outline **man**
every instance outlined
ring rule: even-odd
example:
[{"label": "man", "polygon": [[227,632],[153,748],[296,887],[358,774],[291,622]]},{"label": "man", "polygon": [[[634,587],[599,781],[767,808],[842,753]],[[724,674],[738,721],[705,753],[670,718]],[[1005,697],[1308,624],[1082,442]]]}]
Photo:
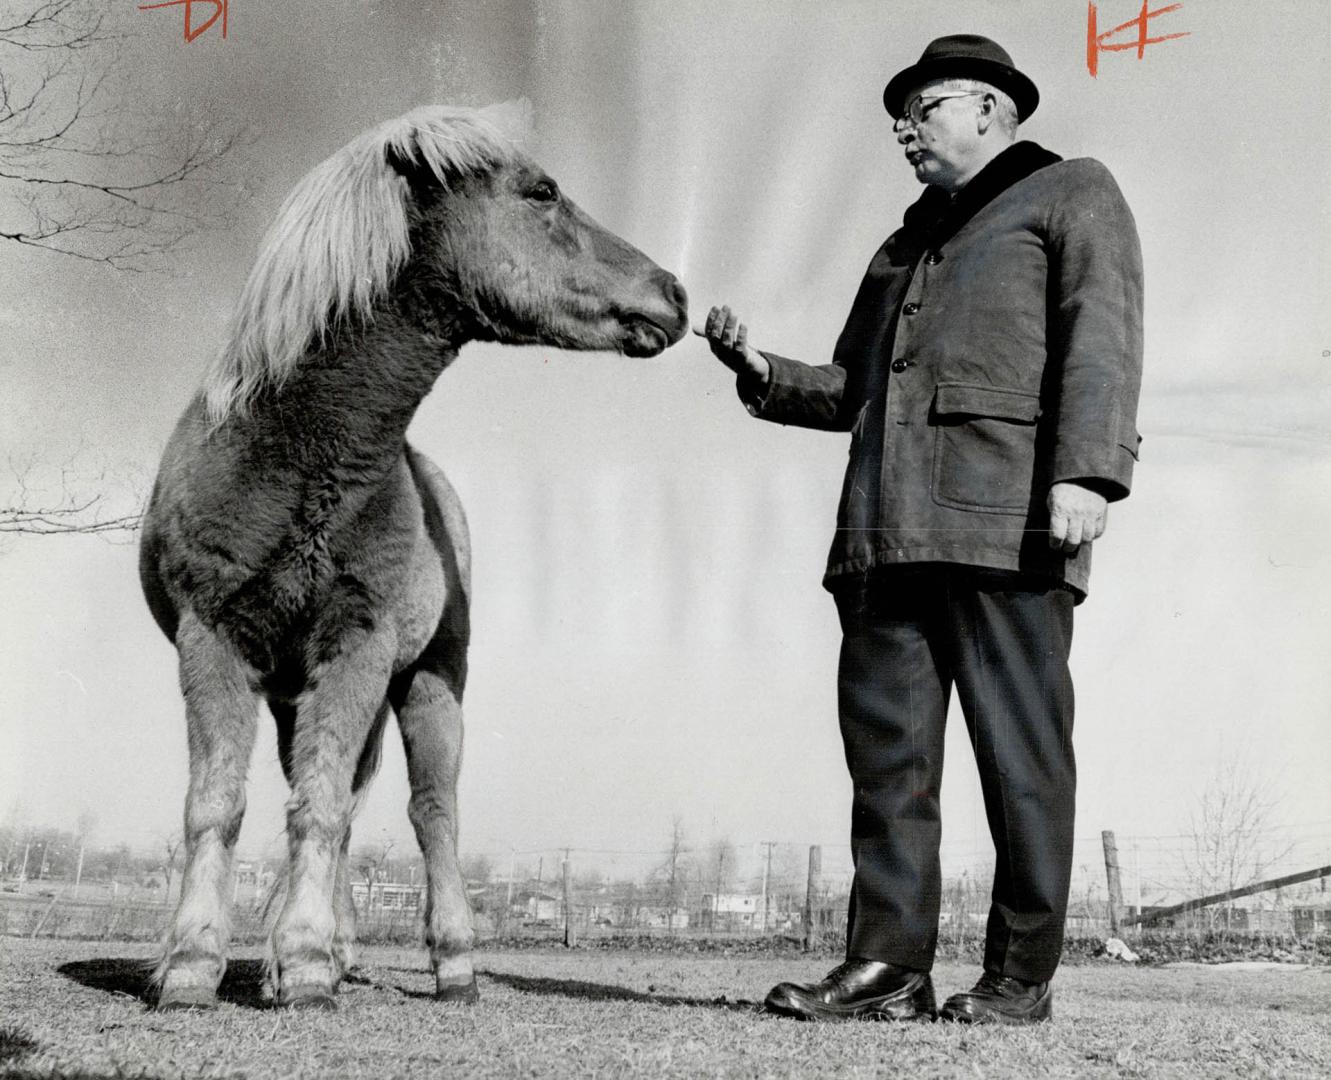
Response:
[{"label": "man", "polygon": [[829,365],[811,366],[748,346],[746,328],[728,307],[712,308],[703,331],[716,355],[738,374],[738,391],[752,413],[767,420],[851,433],[851,451],[825,583],[836,599],[843,637],[838,676],[840,725],[853,786],[852,843],[855,871],[848,916],[847,959],[817,984],[778,984],[766,998],[770,1011],[805,1019],[934,1019],[933,963],[941,892],[939,795],[947,702],[955,684],[973,745],[997,858],[982,976],[972,990],[949,997],[940,1014],[957,1021],[1022,1023],[1052,1015],[1051,979],[1060,958],[1072,860],[1075,771],[1071,739],[1073,695],[1068,666],[1074,604],[1086,596],[1092,542],[1104,531],[1107,503],[1127,496],[1139,440],[1134,427],[1141,366],[1142,274],[1134,220],[1107,169],[1089,158],[1066,161],[1015,134],[1040,100],[1035,85],[997,44],[981,36],[938,38],[885,88],[884,102],[909,165],[926,189],[872,260]]}]

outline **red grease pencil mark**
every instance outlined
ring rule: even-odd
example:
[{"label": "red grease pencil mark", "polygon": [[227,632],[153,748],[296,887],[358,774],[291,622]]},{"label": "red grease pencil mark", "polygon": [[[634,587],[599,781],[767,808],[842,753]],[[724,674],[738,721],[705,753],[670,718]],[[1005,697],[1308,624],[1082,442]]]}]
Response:
[{"label": "red grease pencil mark", "polygon": [[[226,40],[227,34],[228,0],[164,0],[164,2],[138,5],[138,10],[143,11],[180,6],[184,6],[184,41],[188,43],[192,42],[221,19],[221,37]],[[193,8],[195,4],[211,7],[212,13],[205,23],[195,26],[193,19]]]},{"label": "red grease pencil mark", "polygon": [[[1096,4],[1092,1],[1088,5],[1087,55],[1087,67],[1092,77],[1096,77],[1098,70],[1098,56],[1101,51],[1120,51],[1135,49],[1139,60],[1143,59],[1146,46],[1186,36],[1191,32],[1182,32],[1151,37],[1148,32],[1148,23],[1150,19],[1183,7],[1182,3],[1175,3],[1152,11],[1148,8],[1150,0],[1143,0],[1138,16],[1104,32],[1098,32],[1098,16]],[[1137,27],[1137,37],[1135,41],[1111,44],[1106,40],[1133,26]]]}]

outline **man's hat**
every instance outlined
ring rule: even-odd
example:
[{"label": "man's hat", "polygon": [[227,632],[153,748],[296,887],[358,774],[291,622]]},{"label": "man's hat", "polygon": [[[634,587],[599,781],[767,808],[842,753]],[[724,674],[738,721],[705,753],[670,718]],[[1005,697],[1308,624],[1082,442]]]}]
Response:
[{"label": "man's hat", "polygon": [[904,96],[912,89],[934,79],[959,77],[976,79],[987,83],[1007,93],[1015,102],[1019,122],[1024,121],[1038,106],[1039,92],[1032,80],[1015,68],[1008,53],[992,40],[978,35],[960,34],[937,38],[926,47],[918,62],[895,75],[886,86],[883,98],[886,109],[895,120],[903,116],[907,103]]}]

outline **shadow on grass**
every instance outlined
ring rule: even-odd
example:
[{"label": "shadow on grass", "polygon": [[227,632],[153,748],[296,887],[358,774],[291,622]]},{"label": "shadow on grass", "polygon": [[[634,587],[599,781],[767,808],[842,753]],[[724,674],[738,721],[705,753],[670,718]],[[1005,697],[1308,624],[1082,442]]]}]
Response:
[{"label": "shadow on grass", "polygon": [[[478,969],[477,974],[523,993],[581,1000],[701,1007],[748,1013],[760,1012],[759,1003],[720,996],[712,998],[640,992],[620,986],[580,980],[525,976]],[[107,993],[129,996],[149,1005],[155,1002],[155,992],[150,984],[153,962],[137,958],[104,958],[65,963],[57,968],[58,973],[88,988]],[[218,992],[218,999],[243,1007],[266,1010],[270,1005],[263,995],[264,963],[259,960],[236,960],[229,963]],[[434,998],[434,993],[394,987],[353,972],[344,978],[344,983],[396,991],[406,998]]]},{"label": "shadow on grass", "polygon": [[[155,962],[136,958],[107,958],[70,962],[57,967],[58,973],[90,989],[133,997],[148,1005],[154,1004],[156,994],[149,982]],[[218,990],[218,999],[240,1006],[261,1009],[269,1007],[263,996],[264,962],[259,960],[232,960],[229,964]]]},{"label": "shadow on grass", "polygon": [[745,1000],[732,1000],[723,995],[711,998],[640,992],[620,986],[577,980],[515,975],[478,968],[477,974],[524,993],[546,996],[559,996],[578,1000],[702,1007],[748,1013],[761,1011],[759,1003]]}]

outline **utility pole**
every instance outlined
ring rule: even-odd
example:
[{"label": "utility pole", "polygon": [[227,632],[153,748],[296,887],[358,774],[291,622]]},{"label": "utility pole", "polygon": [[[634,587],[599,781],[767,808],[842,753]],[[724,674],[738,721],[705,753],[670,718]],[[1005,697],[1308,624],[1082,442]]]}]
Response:
[{"label": "utility pole", "polygon": [[26,870],[31,844],[31,839],[25,841],[25,845],[22,865],[20,869],[19,880],[20,885],[26,883]]},{"label": "utility pole", "polygon": [[814,921],[815,915],[814,899],[821,870],[821,845],[814,845],[809,848],[808,870],[805,901],[803,912],[803,951],[810,951],[815,941]]},{"label": "utility pole", "polygon": [[562,865],[563,877],[563,892],[565,923],[565,946],[571,948],[576,945],[576,929],[574,923],[572,903],[570,849],[566,848]]},{"label": "utility pole", "polygon": [[719,914],[721,888],[723,879],[726,853],[724,847],[718,852],[717,888],[714,903],[714,907],[713,928],[715,929],[716,918]]},{"label": "utility pole", "polygon": [[507,922],[511,912],[516,858],[516,854],[515,849],[510,848],[510,867],[507,885],[506,902],[501,921],[502,926],[507,930]]},{"label": "utility pole", "polygon": [[677,861],[679,846],[678,819],[676,819],[676,829],[672,834],[668,891],[666,909],[667,934],[673,935],[675,928],[675,915],[677,907],[677,890],[676,883]]},{"label": "utility pole", "polygon": [[1115,836],[1113,830],[1102,830],[1102,840],[1107,877],[1110,932],[1116,937],[1119,933],[1119,925],[1122,908],[1122,895],[1120,869]]},{"label": "utility pole", "polygon": [[1140,863],[1138,840],[1134,837],[1132,845],[1134,868],[1135,890],[1135,913],[1140,916],[1142,909],[1142,886],[1140,870]]},{"label": "utility pole", "polygon": [[762,882],[762,913],[761,932],[765,933],[768,927],[769,915],[769,904],[768,895],[772,856],[772,852],[775,842],[763,842],[767,849]]}]

